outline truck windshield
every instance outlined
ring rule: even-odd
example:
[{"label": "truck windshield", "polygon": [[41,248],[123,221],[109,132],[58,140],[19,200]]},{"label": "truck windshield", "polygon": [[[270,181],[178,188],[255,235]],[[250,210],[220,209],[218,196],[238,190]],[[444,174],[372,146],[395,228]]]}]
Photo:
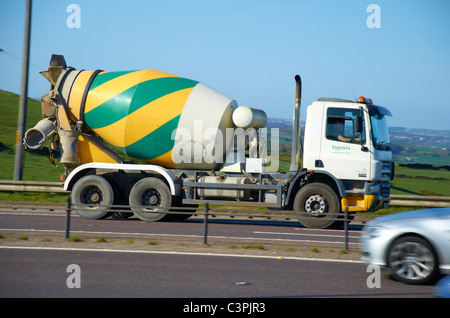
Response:
[{"label": "truck windshield", "polygon": [[372,138],[375,148],[379,150],[390,150],[390,141],[387,123],[386,116],[392,116],[389,110],[383,107],[379,106],[372,105],[368,105],[371,124],[372,134]]}]

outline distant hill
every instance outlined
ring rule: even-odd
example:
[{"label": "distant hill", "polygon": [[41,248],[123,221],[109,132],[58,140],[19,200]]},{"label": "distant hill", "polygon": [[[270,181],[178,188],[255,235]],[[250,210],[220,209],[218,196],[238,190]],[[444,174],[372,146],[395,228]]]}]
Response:
[{"label": "distant hill", "polygon": [[392,127],[390,130],[390,135],[395,159],[399,162],[411,162],[426,163],[440,165],[450,165],[450,130],[439,130],[413,129],[398,127]]}]

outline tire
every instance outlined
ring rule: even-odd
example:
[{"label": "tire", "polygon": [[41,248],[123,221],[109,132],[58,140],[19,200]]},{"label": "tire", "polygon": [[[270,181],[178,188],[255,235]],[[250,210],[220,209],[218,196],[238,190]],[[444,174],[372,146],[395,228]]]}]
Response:
[{"label": "tire", "polygon": [[171,210],[174,213],[167,216],[167,220],[170,221],[183,221],[190,218],[190,217],[194,215],[198,207],[198,205],[183,205],[185,206],[175,207]]},{"label": "tire", "polygon": [[168,217],[164,218],[164,221],[183,221],[189,218],[194,215],[198,207],[198,205],[192,204],[187,204],[183,205],[182,202],[181,204],[182,200],[180,197],[173,197],[172,200],[172,204],[171,213],[166,216]]},{"label": "tire", "polygon": [[406,236],[396,239],[391,245],[388,250],[387,257],[387,265],[392,271],[394,278],[399,281],[409,284],[425,284],[434,283],[439,274],[439,264],[436,252],[428,241],[420,237],[414,236]]},{"label": "tire", "polygon": [[129,197],[129,202],[132,212],[141,220],[149,222],[153,222],[167,220],[171,217],[167,213],[171,207],[172,199],[170,191],[167,185],[160,179],[152,177],[148,177],[140,180],[131,189]]},{"label": "tire", "polygon": [[88,219],[103,219],[112,215],[111,208],[114,202],[114,191],[110,183],[103,177],[95,175],[88,175],[79,179],[72,188],[71,194],[71,198],[74,209],[81,217]]},{"label": "tire", "polygon": [[340,221],[337,221],[341,208],[339,199],[336,193],[327,185],[320,183],[312,183],[305,186],[299,190],[295,197],[293,206],[294,212],[299,222],[306,227],[310,228],[323,229],[335,226]]}]

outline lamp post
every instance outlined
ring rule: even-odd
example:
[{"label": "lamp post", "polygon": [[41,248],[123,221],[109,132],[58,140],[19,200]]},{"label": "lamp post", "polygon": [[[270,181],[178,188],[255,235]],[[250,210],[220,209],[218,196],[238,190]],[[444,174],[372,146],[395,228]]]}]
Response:
[{"label": "lamp post", "polygon": [[16,136],[16,154],[15,158],[14,181],[18,181],[22,180],[24,160],[24,148],[22,142],[26,125],[27,102],[28,80],[29,57],[29,53],[31,22],[31,0],[27,0],[26,3],[25,29],[23,62],[22,67],[22,73],[21,92],[19,104],[18,125]]}]

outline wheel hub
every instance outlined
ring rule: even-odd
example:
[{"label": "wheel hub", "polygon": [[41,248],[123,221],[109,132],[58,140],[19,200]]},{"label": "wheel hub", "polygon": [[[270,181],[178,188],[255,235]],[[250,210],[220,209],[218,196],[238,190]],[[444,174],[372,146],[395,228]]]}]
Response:
[{"label": "wheel hub", "polygon": [[102,202],[102,195],[101,191],[97,188],[91,188],[93,189],[89,189],[86,194],[86,203],[98,204]]},{"label": "wheel hub", "polygon": [[157,191],[151,190],[153,191],[149,191],[144,195],[143,200],[144,205],[150,206],[153,207],[158,207],[161,203],[161,199],[159,194]]},{"label": "wheel hub", "polygon": [[309,214],[313,216],[318,216],[323,214],[326,210],[326,205],[327,207],[326,201],[322,196],[317,194],[318,195],[313,195],[309,197],[306,201],[305,206],[305,211]]},{"label": "wheel hub", "polygon": [[416,256],[406,256],[405,261],[406,264],[409,265],[417,263],[417,261],[418,261]]},{"label": "wheel hub", "polygon": [[149,199],[148,201],[150,205],[156,205],[158,202],[158,197],[156,195],[152,195]]},{"label": "wheel hub", "polygon": [[100,195],[97,193],[93,193],[91,197],[91,202],[94,203],[98,203],[100,200]]}]

